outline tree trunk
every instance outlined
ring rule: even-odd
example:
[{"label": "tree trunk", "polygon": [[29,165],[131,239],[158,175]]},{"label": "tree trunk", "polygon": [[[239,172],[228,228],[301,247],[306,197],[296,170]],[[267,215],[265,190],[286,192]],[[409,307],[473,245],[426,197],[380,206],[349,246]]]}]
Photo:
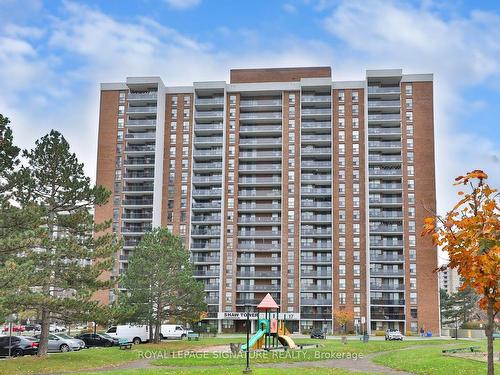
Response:
[{"label": "tree trunk", "polygon": [[487,345],[488,367],[488,375],[494,375],[494,356],[493,341],[494,319],[494,299],[489,297],[487,308],[487,316],[488,322],[485,331],[487,338]]},{"label": "tree trunk", "polygon": [[48,351],[48,340],[50,324],[50,314],[48,310],[49,309],[44,308],[42,309],[41,320],[41,329],[39,345],[38,349],[37,356],[46,356]]}]

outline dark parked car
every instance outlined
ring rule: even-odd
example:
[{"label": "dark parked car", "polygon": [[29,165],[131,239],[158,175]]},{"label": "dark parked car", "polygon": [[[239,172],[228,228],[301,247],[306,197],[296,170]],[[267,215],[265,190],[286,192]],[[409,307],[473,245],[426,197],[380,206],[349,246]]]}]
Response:
[{"label": "dark parked car", "polygon": [[41,328],[40,324],[28,324],[30,325],[25,325],[25,331],[27,332],[36,331],[40,331],[41,329]]},{"label": "dark parked car", "polygon": [[322,331],[318,329],[316,329],[311,331],[310,336],[311,339],[326,339],[326,334]]},{"label": "dark parked car", "polygon": [[38,350],[38,342],[29,340],[29,339],[23,337],[13,336],[9,338],[9,336],[0,336],[0,356],[9,356],[9,343],[11,350],[11,356],[16,357],[26,355],[35,355]]},{"label": "dark parked car", "polygon": [[118,340],[110,336],[103,334],[84,333],[77,336],[75,338],[82,340],[85,342],[86,347],[110,347],[118,344]]}]

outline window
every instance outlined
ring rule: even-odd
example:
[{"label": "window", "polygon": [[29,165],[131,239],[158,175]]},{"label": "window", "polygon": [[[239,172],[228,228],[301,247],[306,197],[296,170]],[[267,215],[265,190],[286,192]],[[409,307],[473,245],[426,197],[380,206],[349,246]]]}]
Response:
[{"label": "window", "polygon": [[345,127],[345,120],[344,118],[340,118],[338,119],[339,129],[344,129]]},{"label": "window", "polygon": [[407,140],[407,146],[409,149],[413,149],[413,139],[409,138]]},{"label": "window", "polygon": [[339,196],[339,207],[344,208],[345,206],[345,197],[341,196],[340,198]]},{"label": "window", "polygon": [[359,207],[360,203],[360,198],[356,196],[354,196],[353,199],[353,207]]},{"label": "window", "polygon": [[359,290],[360,288],[360,279],[356,278],[354,279],[353,280],[353,285],[355,290]]},{"label": "window", "polygon": [[415,275],[416,273],[416,264],[414,263],[410,263],[410,273],[411,275]]},{"label": "window", "polygon": [[359,131],[355,130],[357,131],[353,131],[352,133],[352,137],[353,141],[359,141]]},{"label": "window", "polygon": [[184,96],[184,106],[189,106],[190,104],[190,96]]},{"label": "window", "polygon": [[[416,319],[418,318],[418,309],[416,308],[411,308],[411,318]],[[413,322],[411,323],[415,323],[417,322]],[[413,327],[412,330],[413,332]],[[416,328],[415,331],[416,333]]]},{"label": "window", "polygon": [[339,131],[339,136],[338,134],[339,141],[344,142],[345,140],[345,131]]},{"label": "window", "polygon": [[360,265],[353,265],[353,273],[355,276],[359,276],[360,274]]},{"label": "window", "polygon": [[417,281],[415,277],[411,277],[410,280],[410,289],[416,289],[417,287]]},{"label": "window", "polygon": [[345,98],[345,94],[344,91],[339,91],[338,94],[338,98],[339,102],[344,102]]},{"label": "window", "polygon": [[343,105],[339,105],[338,108],[338,115],[340,116],[344,116],[345,114],[345,106]]},{"label": "window", "polygon": [[342,279],[339,279],[339,289],[341,290],[345,290],[346,286],[346,280],[344,278],[340,278]]},{"label": "window", "polygon": [[353,145],[353,153],[354,155],[358,155],[359,153],[359,144],[355,143]]},{"label": "window", "polygon": [[406,112],[406,121],[410,123],[413,122],[413,112]]},{"label": "window", "polygon": [[352,91],[351,96],[352,103],[353,102],[358,102],[359,100],[359,95],[358,91]]},{"label": "window", "polygon": [[353,118],[352,119],[352,125],[353,129],[355,129],[359,128],[359,118],[355,117]]},{"label": "window", "polygon": [[123,115],[125,111],[125,106],[123,105],[119,105],[118,109],[118,113],[119,115]]},{"label": "window", "polygon": [[405,92],[406,96],[412,96],[412,92],[413,92],[412,88],[412,84],[406,84],[405,88]]},{"label": "window", "polygon": [[353,295],[353,303],[356,304],[360,304],[361,298],[361,294],[359,292],[355,292]]},{"label": "window", "polygon": [[124,127],[124,120],[123,118],[119,118],[118,121],[118,128],[121,129]]},{"label": "window", "polygon": [[406,103],[406,107],[409,111],[410,110],[413,108],[413,100],[411,98],[407,98],[405,101]]},{"label": "window", "polygon": [[410,304],[415,304],[413,305],[417,304],[417,293],[415,292],[411,292],[410,295]]},{"label": "window", "polygon": [[339,155],[344,155],[345,153],[345,144],[339,144]]},{"label": "window", "polygon": [[340,264],[339,267],[339,275],[340,275],[344,276],[346,273],[346,266],[342,264]]},{"label": "window", "polygon": [[412,166],[408,166],[407,168],[408,172],[408,176],[414,176],[414,167]]},{"label": "window", "polygon": [[341,304],[342,305],[346,303],[346,294],[345,292],[341,292],[340,294],[339,292],[339,304]]},{"label": "window", "polygon": [[124,91],[120,91],[119,94],[119,101],[120,103],[124,103],[125,101],[125,95],[126,95]]},{"label": "window", "polygon": [[352,107],[352,114],[353,116],[357,116],[359,113],[359,105],[357,104],[353,104]]}]

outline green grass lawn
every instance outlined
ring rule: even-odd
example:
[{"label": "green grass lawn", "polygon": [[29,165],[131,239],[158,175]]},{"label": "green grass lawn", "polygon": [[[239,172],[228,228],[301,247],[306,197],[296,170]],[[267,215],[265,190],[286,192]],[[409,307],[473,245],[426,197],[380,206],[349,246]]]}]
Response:
[{"label": "green grass lawn", "polygon": [[[215,374],[220,375],[229,375],[242,374],[242,367],[217,367],[216,372],[214,372],[214,368],[197,369],[195,368],[185,369],[168,369],[164,368],[158,369],[146,369],[124,370],[119,371],[119,375],[165,375],[211,375]],[[288,368],[284,369],[270,368],[252,368],[252,374],[259,375],[370,375],[369,373],[355,372],[351,372],[339,369],[315,368]],[[79,373],[79,375],[92,375],[103,374],[98,372],[87,372],[83,373]],[[111,372],[111,374],[118,374],[118,372]]]},{"label": "green grass lawn", "polygon": [[[405,350],[381,354],[376,356],[373,361],[378,364],[400,370],[406,371],[417,374],[436,375],[463,375],[486,374],[487,370],[487,364],[475,360],[458,358],[442,355],[442,349],[449,349],[453,346],[436,345],[432,346],[409,350]],[[482,351],[486,351],[486,344],[485,340],[478,342],[471,341],[463,342],[459,341],[455,347],[459,348],[473,346],[481,346]],[[500,342],[495,342],[495,351],[500,350]],[[500,372],[500,365],[496,363],[495,370]]]},{"label": "green grass lawn", "polygon": [[[43,374],[82,370],[94,371],[103,367],[111,367],[145,358],[150,358],[152,363],[162,367],[157,369],[145,370],[123,370],[112,372],[122,374],[185,374],[189,373],[200,374],[212,374],[215,366],[222,366],[217,368],[217,373],[226,374],[240,373],[246,361],[243,354],[236,358],[230,358],[226,356],[206,355],[200,357],[172,358],[172,352],[195,350],[214,345],[227,345],[231,342],[243,342],[243,338],[203,338],[199,341],[167,341],[160,344],[143,344],[136,346],[131,350],[121,350],[117,348],[99,349],[90,349],[77,352],[50,354],[47,358],[25,357],[0,361],[0,374]],[[327,356],[322,359],[331,359],[331,353],[348,353],[365,354],[405,348],[410,346],[421,345],[432,347],[436,346],[438,354],[444,344],[456,341],[435,340],[409,341],[399,342],[371,341],[365,344],[352,337],[345,346],[338,340],[320,340],[300,339],[296,340],[298,344],[309,344],[313,343],[323,345],[319,348],[291,351],[289,355],[281,353],[279,359],[272,355],[262,356],[251,361],[253,363],[289,362],[318,361],[317,353]],[[311,370],[307,372],[292,369],[266,369],[267,373],[260,369],[255,373],[276,374],[312,374]],[[314,369],[315,374],[347,374],[347,372],[340,370]],[[192,369],[187,366],[197,366],[206,368]],[[154,359],[154,353],[161,355],[160,359]],[[174,369],[168,366],[177,366],[182,368]],[[463,342],[470,345],[470,341]]]}]

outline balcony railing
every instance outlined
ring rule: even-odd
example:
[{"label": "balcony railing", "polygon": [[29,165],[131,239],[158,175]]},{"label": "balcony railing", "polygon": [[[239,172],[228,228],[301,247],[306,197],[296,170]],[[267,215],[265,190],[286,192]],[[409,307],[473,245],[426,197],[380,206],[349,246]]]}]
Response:
[{"label": "balcony railing", "polygon": [[401,119],[401,115],[399,114],[369,114],[368,117],[368,121],[400,121]]},{"label": "balcony railing", "polygon": [[280,249],[280,245],[278,244],[267,243],[263,244],[247,243],[241,243],[239,244],[238,245],[238,250],[260,250],[279,251]]},{"label": "balcony railing", "polygon": [[280,237],[281,235],[281,231],[270,231],[260,230],[257,230],[253,231],[238,231],[238,235],[240,236],[251,237]]},{"label": "balcony railing", "polygon": [[242,158],[256,158],[263,157],[261,158],[268,157],[281,157],[282,155],[282,151],[267,151],[249,152],[243,151],[239,153],[239,157]]},{"label": "balcony railing", "polygon": [[403,217],[403,212],[401,211],[369,211],[369,217],[372,218],[399,218]]},{"label": "balcony railing", "polygon": [[368,144],[369,148],[401,148],[401,142],[397,141],[369,141]]},{"label": "balcony railing", "polygon": [[306,277],[330,277],[332,276],[332,272],[330,271],[301,271],[301,276]]},{"label": "balcony railing", "polygon": [[330,108],[324,108],[326,109],[320,108],[303,108],[301,112],[303,116],[304,115],[331,115],[332,111]]},{"label": "balcony railing", "polygon": [[218,150],[203,150],[199,149],[201,150],[196,150],[194,151],[194,155],[195,157],[200,156],[217,156],[221,157],[222,155],[222,149]]},{"label": "balcony railing", "polygon": [[220,209],[221,207],[221,202],[193,202],[192,207],[196,209],[196,208],[201,209]]},{"label": "balcony railing", "polygon": [[199,98],[195,99],[195,104],[198,105],[223,105],[224,103],[224,97],[218,97],[214,98]]},{"label": "balcony railing", "polygon": [[155,150],[155,145],[147,145],[139,146],[135,145],[133,146],[129,145],[125,147],[125,151],[130,152],[154,152]]},{"label": "balcony railing", "polygon": [[369,86],[368,87],[368,93],[379,93],[386,94],[393,93],[395,94],[400,93],[400,88],[399,86],[389,87]]},{"label": "balcony railing", "polygon": [[331,257],[321,256],[309,256],[307,257],[301,257],[301,262],[306,263],[313,262],[311,263],[320,262],[332,262],[332,258]]},{"label": "balcony railing", "polygon": [[302,122],[301,127],[303,129],[314,129],[318,128],[323,129],[331,129],[332,127],[332,125],[330,121],[311,121],[309,122]]},{"label": "balcony railing", "polygon": [[372,268],[371,270],[370,268],[370,275],[374,276],[378,275],[385,276],[403,276],[404,274],[404,270],[402,269],[376,269]]},{"label": "balcony railing", "polygon": [[281,177],[242,177],[238,180],[240,184],[277,184],[281,183]]},{"label": "balcony railing", "polygon": [[371,313],[371,315],[370,315],[372,320],[405,320],[405,315],[401,314],[385,314],[375,313]]},{"label": "balcony railing", "polygon": [[322,201],[311,202],[309,201],[302,201],[301,206],[301,207],[306,208],[330,208],[332,207],[332,203],[329,201],[324,202]]},{"label": "balcony railing", "polygon": [[129,159],[125,159],[124,161],[124,165],[153,165],[155,161],[154,160],[153,158],[133,158]]},{"label": "balcony railing", "polygon": [[195,131],[222,131],[223,129],[223,124],[221,123],[217,123],[215,124],[195,124],[195,128],[194,126]]},{"label": "balcony railing", "polygon": [[332,304],[332,300],[330,299],[301,299],[301,305],[313,306],[324,305],[331,306]]},{"label": "balcony railing", "polygon": [[381,232],[385,232],[396,233],[403,232],[403,226],[398,225],[396,226],[379,225],[377,226],[370,226],[369,230],[373,233]]},{"label": "balcony railing", "polygon": [[240,164],[239,166],[239,170],[242,171],[265,171],[269,170],[274,171],[280,171],[282,168],[281,164]]},{"label": "balcony railing", "polygon": [[301,319],[316,320],[331,320],[332,318],[332,314],[322,313],[301,313]]},{"label": "balcony railing", "polygon": [[195,183],[218,183],[222,182],[222,176],[220,175],[216,175],[212,176],[206,176],[208,177],[200,176],[195,176],[192,178],[192,182]]},{"label": "balcony railing", "polygon": [[398,176],[402,174],[402,170],[400,169],[395,169],[397,168],[392,169],[386,168],[388,169],[371,169],[370,167],[369,171],[369,175],[374,176]]},{"label": "balcony railing", "polygon": [[193,249],[202,249],[200,250],[207,249],[207,250],[214,249],[219,249],[220,247],[220,242],[192,242],[190,246]]},{"label": "balcony railing", "polygon": [[122,216],[123,219],[152,219],[152,212],[142,213],[138,213],[131,212],[127,213],[123,213]]},{"label": "balcony railing", "polygon": [[208,256],[210,257],[192,257],[193,264],[194,263],[219,263],[220,261],[220,257],[212,256]]},{"label": "balcony railing", "polygon": [[274,131],[281,132],[282,128],[281,125],[266,125],[256,126],[250,125],[246,126],[242,125],[239,130],[240,130],[240,134],[242,132],[265,132]]},{"label": "balcony railing", "polygon": [[239,143],[242,145],[255,145],[268,144],[272,144],[281,145],[282,139],[280,138],[242,138],[244,139],[240,139]]},{"label": "balcony railing", "polygon": [[151,199],[124,199],[122,202],[123,205],[151,205],[153,204],[153,200]]},{"label": "balcony railing", "polygon": [[273,210],[277,210],[281,209],[281,204],[274,204],[258,203],[255,203],[251,204],[242,204],[238,205],[238,210],[267,210],[265,209]]},{"label": "balcony railing", "polygon": [[[368,103],[368,108],[374,108],[393,107],[399,107],[400,105],[400,101],[398,100],[391,100],[381,101],[369,100]],[[398,90],[399,92],[399,87]]]},{"label": "balcony railing", "polygon": [[222,189],[196,189],[192,191],[192,195],[195,196],[220,196],[222,192]]},{"label": "balcony railing", "polygon": [[139,107],[128,107],[127,110],[128,113],[156,113],[157,111],[157,107],[155,106],[143,106]]},{"label": "balcony railing", "polygon": [[126,192],[146,192],[153,191],[154,187],[151,185],[126,185],[123,187],[123,191]]},{"label": "balcony railing", "polygon": [[192,222],[196,222],[200,221],[201,222],[220,222],[221,220],[221,216],[198,216],[194,215],[196,216],[192,216],[191,220]]},{"label": "balcony railing", "polygon": [[215,162],[213,163],[194,163],[193,168],[194,169],[202,170],[205,169],[221,169],[223,165],[221,162]]},{"label": "balcony railing", "polygon": [[126,139],[155,139],[156,135],[156,133],[150,132],[146,133],[126,133],[125,136]]},{"label": "balcony railing", "polygon": [[391,262],[396,261],[396,262],[400,261],[404,261],[404,257],[402,254],[394,255],[389,255],[385,254],[381,255],[372,255],[371,253],[370,257],[370,261],[384,261]]},{"label": "balcony railing", "polygon": [[265,265],[269,264],[276,265],[280,265],[281,263],[281,258],[276,257],[260,258],[256,258],[238,257],[237,259],[237,263],[239,264],[258,265],[260,264]]},{"label": "balcony railing", "polygon": [[302,161],[301,165],[304,169],[305,167],[312,168],[331,168],[332,164],[330,161]]},{"label": "balcony railing", "polygon": [[328,103],[331,102],[331,96],[329,95],[303,95],[301,98],[301,102],[324,102]]},{"label": "balcony railing", "polygon": [[281,223],[281,218],[279,217],[239,217],[238,219],[238,223],[261,223],[270,224]]},{"label": "balcony railing", "polygon": [[324,284],[326,285],[319,284],[321,285],[316,285],[312,284],[314,285],[301,285],[301,291],[331,291],[333,286]]},{"label": "balcony railing", "polygon": [[256,112],[248,113],[242,112],[244,113],[240,113],[240,119],[281,119],[282,117],[282,113],[280,112]]},{"label": "balcony railing", "polygon": [[394,285],[396,284],[370,284],[370,289],[373,290],[391,290],[389,291],[398,290],[404,290],[404,285],[400,284]]},{"label": "balcony railing", "polygon": [[246,278],[244,277],[253,278],[280,278],[281,276],[281,272],[277,271],[239,271],[241,272],[237,272],[237,277]]},{"label": "balcony railing", "polygon": [[302,215],[301,219],[303,220],[301,221],[308,222],[308,221],[313,222],[320,221],[325,222],[329,222],[332,220],[332,216],[330,215]]},{"label": "balcony railing", "polygon": [[398,183],[369,183],[369,187],[370,189],[387,190],[401,190],[402,188],[402,184]]},{"label": "balcony railing", "polygon": [[371,135],[401,135],[401,128],[397,127],[391,128],[375,128],[371,127],[369,128],[368,129],[368,134]]},{"label": "balcony railing", "polygon": [[306,236],[314,236],[331,235],[332,233],[331,228],[327,228],[329,229],[302,229],[301,231],[301,235]]},{"label": "balcony railing", "polygon": [[280,285],[243,285],[239,284],[235,287],[237,291],[259,291],[263,292],[276,291],[280,291],[281,289]]},{"label": "balcony railing", "polygon": [[404,306],[405,304],[405,300],[403,299],[398,299],[400,300],[394,299],[372,299],[374,298],[370,299],[370,303],[373,305],[400,305]]},{"label": "balcony railing", "polygon": [[266,106],[281,106],[282,104],[281,100],[279,99],[269,99],[249,100],[245,100],[245,99],[240,101],[240,107],[245,107]]},{"label": "balcony railing", "polygon": [[331,250],[332,248],[332,243],[330,242],[320,242],[312,243],[306,242],[308,243],[301,243],[300,245],[301,249],[305,249],[308,250],[312,249],[312,250],[316,249],[320,250],[324,249],[325,250]]},{"label": "balcony railing", "polygon": [[191,235],[194,236],[200,235],[205,236],[220,236],[221,234],[221,232],[220,228],[218,229],[192,229],[191,231]]},{"label": "balcony railing", "polygon": [[148,92],[130,92],[127,97],[128,100],[156,100],[157,98],[157,92],[155,91],[152,91]]},{"label": "balcony railing", "polygon": [[369,155],[368,160],[371,162],[402,162],[402,158],[401,155]]},{"label": "balcony railing", "polygon": [[377,204],[378,203],[383,204],[387,203],[388,204],[395,203],[393,204],[402,203],[402,197],[381,197],[379,198],[369,198],[369,203]]},{"label": "balcony railing", "polygon": [[330,136],[328,135],[323,135],[303,134],[301,138],[302,141],[324,141],[331,142]]},{"label": "balcony railing", "polygon": [[403,240],[396,240],[392,241],[386,240],[370,240],[370,246],[392,247],[396,247],[403,246],[404,243]]},{"label": "balcony railing", "polygon": [[302,188],[301,191],[302,194],[321,195],[331,195],[331,189],[329,188]]},{"label": "balcony railing", "polygon": [[140,172],[133,173],[131,172],[128,172],[124,173],[124,178],[137,178],[139,179],[154,178],[154,173]]},{"label": "balcony railing", "polygon": [[223,137],[195,137],[194,139],[194,143],[222,143],[223,141]]},{"label": "balcony railing", "polygon": [[281,195],[281,191],[265,190],[239,190],[239,193],[238,193],[240,197],[254,197],[258,196],[273,197],[280,197]]},{"label": "balcony railing", "polygon": [[223,112],[221,111],[195,111],[195,117],[200,118],[216,118],[223,117]]},{"label": "balcony railing", "polygon": [[[332,153],[332,149],[327,147],[321,148],[317,147],[319,148],[303,148],[301,151],[302,155],[315,155],[319,154],[324,155],[329,155]],[[325,139],[324,135],[321,139]],[[303,140],[305,139],[303,136]],[[330,139],[328,138],[327,138],[328,140]]]},{"label": "balcony railing", "polygon": [[156,120],[154,119],[129,119],[126,123],[127,126],[156,126]]}]

